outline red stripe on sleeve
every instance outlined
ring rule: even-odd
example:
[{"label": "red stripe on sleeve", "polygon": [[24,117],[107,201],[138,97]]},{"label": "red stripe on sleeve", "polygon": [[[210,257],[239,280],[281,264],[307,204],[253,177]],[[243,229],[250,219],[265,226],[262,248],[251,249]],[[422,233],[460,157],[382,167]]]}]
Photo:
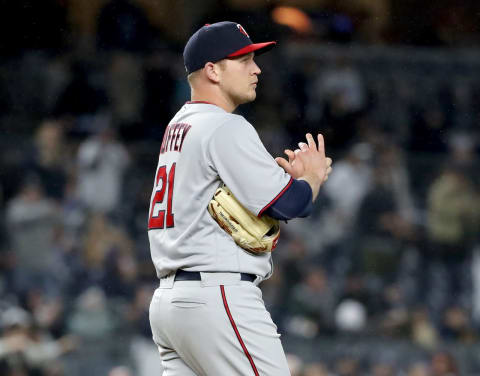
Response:
[{"label": "red stripe on sleeve", "polygon": [[293,177],[292,179],[291,177],[287,185],[283,188],[281,192],[277,194],[277,196],[272,200],[259,212],[258,217],[261,217],[265,210],[266,210],[278,200],[285,192],[291,185],[293,181]]}]

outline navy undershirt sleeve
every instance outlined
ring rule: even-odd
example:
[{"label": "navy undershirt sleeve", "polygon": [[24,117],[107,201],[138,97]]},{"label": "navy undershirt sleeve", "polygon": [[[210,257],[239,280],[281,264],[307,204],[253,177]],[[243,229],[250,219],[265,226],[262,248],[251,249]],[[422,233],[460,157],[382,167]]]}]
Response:
[{"label": "navy undershirt sleeve", "polygon": [[272,204],[269,208],[265,210],[265,214],[269,215],[269,216],[279,220],[289,220],[298,217],[307,217],[311,212],[313,207],[312,198],[312,190],[310,186],[306,181],[293,179],[290,186],[282,195],[279,199]]}]

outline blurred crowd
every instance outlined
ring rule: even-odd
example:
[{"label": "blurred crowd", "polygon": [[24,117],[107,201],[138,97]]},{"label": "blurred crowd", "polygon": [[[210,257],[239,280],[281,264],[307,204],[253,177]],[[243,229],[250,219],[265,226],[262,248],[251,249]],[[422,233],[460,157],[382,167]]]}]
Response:
[{"label": "blurred crowd", "polygon": [[[313,215],[307,220],[294,220],[282,224],[282,238],[274,255],[275,273],[261,285],[266,303],[283,336],[293,376],[436,376],[480,374],[478,341],[480,333],[480,199],[479,160],[480,80],[474,79],[480,65],[480,56],[455,57],[440,51],[421,52],[409,48],[373,50],[363,54],[354,49],[314,44],[283,28],[276,28],[280,46],[257,61],[262,69],[256,102],[238,109],[256,127],[268,150],[276,157],[303,140],[306,131],[323,133],[328,154],[334,158],[334,171],[322,190]],[[161,138],[169,119],[190,96],[179,48],[160,37],[146,45],[150,31],[145,13],[131,2],[123,0],[107,3],[98,17],[98,33],[93,54],[32,49],[16,53],[0,63],[0,272],[0,375],[13,376],[111,375],[122,376],[159,374],[159,357],[151,338],[148,316],[149,301],[158,281],[151,263],[146,229],[147,213]],[[409,350],[382,356],[391,343],[406,343]],[[293,345],[297,340],[309,346],[310,356]],[[355,352],[358,342],[377,344]],[[334,344],[339,339],[347,339],[342,348]]]}]

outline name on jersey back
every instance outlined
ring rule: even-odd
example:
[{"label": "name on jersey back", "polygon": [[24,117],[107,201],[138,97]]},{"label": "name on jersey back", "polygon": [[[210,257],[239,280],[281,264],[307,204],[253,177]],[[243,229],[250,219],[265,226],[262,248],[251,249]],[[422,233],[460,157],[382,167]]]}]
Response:
[{"label": "name on jersey back", "polygon": [[184,140],[188,132],[191,128],[191,125],[184,123],[175,123],[168,125],[165,131],[162,143],[160,150],[160,155],[169,151],[176,151],[181,152]]}]

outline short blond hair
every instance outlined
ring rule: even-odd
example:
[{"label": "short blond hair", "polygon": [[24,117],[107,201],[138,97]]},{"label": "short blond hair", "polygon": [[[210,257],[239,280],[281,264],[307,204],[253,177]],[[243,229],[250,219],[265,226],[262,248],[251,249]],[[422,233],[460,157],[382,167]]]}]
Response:
[{"label": "short blond hair", "polygon": [[[191,87],[193,83],[201,70],[201,69],[198,70],[193,72],[188,75],[187,78],[189,84]],[[226,63],[225,59],[223,59],[214,63],[217,64],[218,64],[221,70],[225,70],[225,67]]]}]

